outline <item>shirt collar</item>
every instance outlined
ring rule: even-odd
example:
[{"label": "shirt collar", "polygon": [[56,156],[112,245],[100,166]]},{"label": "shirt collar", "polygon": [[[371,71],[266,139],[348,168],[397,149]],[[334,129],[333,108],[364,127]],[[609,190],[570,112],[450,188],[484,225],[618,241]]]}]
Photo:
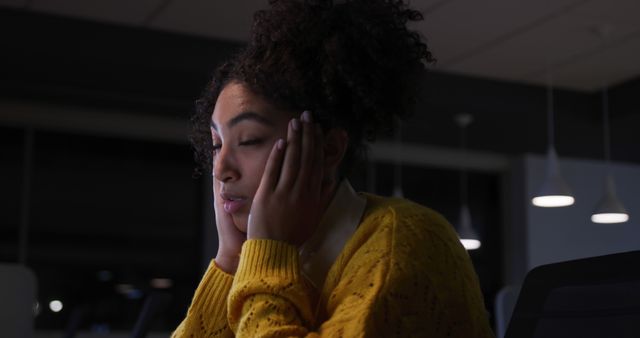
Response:
[{"label": "shirt collar", "polygon": [[326,275],[345,245],[347,241],[353,234],[357,228],[366,206],[366,199],[355,192],[346,178],[340,184],[333,198],[323,216],[314,234],[299,249],[303,274],[312,282],[317,289],[323,286]]}]

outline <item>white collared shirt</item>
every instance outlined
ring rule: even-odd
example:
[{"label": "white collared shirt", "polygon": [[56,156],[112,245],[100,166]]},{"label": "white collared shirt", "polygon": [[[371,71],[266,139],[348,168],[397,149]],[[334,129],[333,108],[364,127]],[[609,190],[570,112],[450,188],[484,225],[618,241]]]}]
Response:
[{"label": "white collared shirt", "polygon": [[315,232],[299,249],[300,259],[303,273],[307,278],[318,290],[322,288],[327,274],[348,240],[356,231],[366,206],[366,199],[355,192],[349,182],[345,178],[340,184],[333,198],[323,216]]}]

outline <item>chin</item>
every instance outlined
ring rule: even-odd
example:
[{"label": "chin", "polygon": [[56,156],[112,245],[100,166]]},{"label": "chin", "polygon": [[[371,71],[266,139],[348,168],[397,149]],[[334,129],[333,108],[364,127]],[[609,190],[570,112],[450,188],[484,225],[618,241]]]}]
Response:
[{"label": "chin", "polygon": [[238,230],[245,234],[247,233],[248,221],[248,215],[241,215],[237,216],[233,215],[233,221],[235,225]]}]

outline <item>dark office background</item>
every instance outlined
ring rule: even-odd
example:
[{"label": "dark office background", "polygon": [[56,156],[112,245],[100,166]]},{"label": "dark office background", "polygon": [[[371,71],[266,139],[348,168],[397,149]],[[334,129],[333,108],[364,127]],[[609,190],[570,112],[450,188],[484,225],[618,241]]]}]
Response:
[{"label": "dark office background", "polygon": [[[149,283],[152,278],[170,278],[170,304],[153,324],[153,330],[168,331],[174,328],[184,315],[203,270],[203,224],[207,188],[203,178],[192,178],[194,164],[186,133],[183,140],[147,139],[42,126],[33,128],[7,123],[0,125],[0,262],[18,261],[20,224],[28,217],[28,249],[25,263],[37,273],[41,310],[36,319],[36,329],[65,329],[74,313],[83,315],[82,329],[131,330],[146,295],[155,290]],[[0,7],[1,56],[0,101],[27,102],[48,107],[120,112],[140,117],[163,117],[186,121],[194,102],[216,66],[240,47],[239,43],[81,20]],[[432,71],[425,80],[424,92],[411,120],[403,125],[402,142],[452,148],[458,148],[458,130],[452,116],[462,112],[473,114],[475,120],[467,134],[469,149],[509,155],[546,152],[545,87]],[[501,246],[502,209],[499,174],[472,170],[469,174],[470,206],[477,229],[484,240],[481,249],[470,252],[486,298],[487,307],[491,309],[494,295],[502,286],[502,257],[506,254]],[[557,150],[567,157],[602,159],[600,92],[557,89],[556,94]],[[458,170],[404,165],[402,171],[404,196],[440,211],[453,222],[457,219],[460,200]],[[640,79],[631,78],[610,88],[613,140],[612,157],[618,161],[640,163],[638,130],[640,109]],[[376,193],[389,195],[393,192],[394,163],[371,161],[352,176],[353,184],[360,189],[373,188]],[[49,299],[63,299],[65,310],[54,314],[45,308]],[[117,289],[122,283],[131,286],[128,290]],[[30,154],[27,142],[33,142]]]}]

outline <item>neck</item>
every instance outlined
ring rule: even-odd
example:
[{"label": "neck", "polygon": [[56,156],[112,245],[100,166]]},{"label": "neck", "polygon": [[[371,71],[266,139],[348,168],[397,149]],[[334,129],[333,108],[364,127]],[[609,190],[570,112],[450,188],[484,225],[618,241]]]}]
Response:
[{"label": "neck", "polygon": [[322,212],[321,216],[326,211],[334,197],[337,191],[340,181],[336,179],[332,179],[327,182],[323,183],[323,187],[321,207]]},{"label": "neck", "polygon": [[320,224],[322,218],[328,208],[336,193],[339,185],[341,181],[339,181],[336,179],[325,180],[322,184],[322,188],[320,205],[318,216],[319,218],[313,224],[313,228],[309,228],[304,239],[300,244],[304,243],[315,233],[317,229]]}]

